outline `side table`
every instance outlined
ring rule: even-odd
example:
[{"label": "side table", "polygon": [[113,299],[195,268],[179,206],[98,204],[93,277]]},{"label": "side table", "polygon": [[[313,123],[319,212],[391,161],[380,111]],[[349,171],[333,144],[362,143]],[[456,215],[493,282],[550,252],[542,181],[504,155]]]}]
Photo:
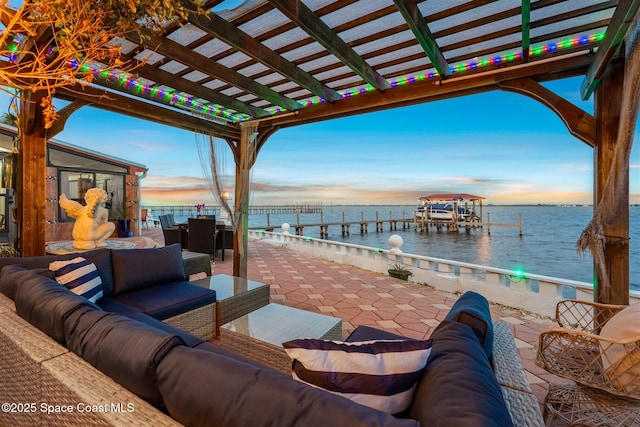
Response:
[{"label": "side table", "polygon": [[331,340],[342,340],[342,319],[336,318],[275,303],[271,303],[263,307],[222,325],[220,329],[220,345],[262,363],[286,373],[291,373],[291,361],[281,344],[292,339],[313,338]]},{"label": "side table", "polygon": [[219,331],[220,326],[231,321],[269,304],[270,296],[270,285],[229,275],[219,274],[190,282],[216,291],[216,331]]}]

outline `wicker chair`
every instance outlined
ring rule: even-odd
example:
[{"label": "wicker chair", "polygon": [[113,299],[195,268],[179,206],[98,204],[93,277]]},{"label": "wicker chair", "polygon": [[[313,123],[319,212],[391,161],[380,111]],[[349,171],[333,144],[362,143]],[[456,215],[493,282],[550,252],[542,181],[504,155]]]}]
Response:
[{"label": "wicker chair", "polygon": [[188,247],[188,229],[184,226],[176,225],[172,225],[173,221],[173,215],[165,214],[167,215],[161,215],[158,217],[160,221],[164,237],[165,245],[171,245],[169,244],[179,243],[184,250]]},{"label": "wicker chair", "polygon": [[[547,425],[596,426],[640,426],[640,377],[636,374],[640,368],[640,337],[618,341],[598,335],[602,328],[612,317],[628,306],[569,300],[558,302],[556,309],[556,317],[559,327],[549,329],[539,336],[536,363],[551,373],[576,382],[564,384],[551,384],[545,403],[545,417]],[[623,358],[611,359],[612,349]],[[610,366],[606,370],[603,366]]]},{"label": "wicker chair", "polygon": [[216,227],[218,231],[216,241],[216,253],[221,250],[221,260],[224,261],[225,259],[225,249],[233,249],[234,239],[233,231],[232,227],[226,226],[222,223],[217,223]]},{"label": "wicker chair", "polygon": [[189,235],[188,250],[192,252],[208,254],[212,257],[214,257],[216,250],[216,237],[218,233],[215,219],[204,219],[188,218],[189,230]]}]

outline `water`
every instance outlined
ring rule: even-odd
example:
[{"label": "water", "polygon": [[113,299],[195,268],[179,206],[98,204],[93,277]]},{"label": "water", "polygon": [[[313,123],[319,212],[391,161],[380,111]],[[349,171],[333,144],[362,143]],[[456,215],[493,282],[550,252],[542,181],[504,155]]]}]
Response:
[{"label": "water", "polygon": [[[400,250],[408,253],[507,269],[521,269],[529,273],[592,283],[593,265],[589,251],[583,256],[576,253],[575,244],[584,228],[592,218],[593,210],[591,206],[560,207],[556,206],[483,206],[483,219],[486,223],[488,213],[492,223],[518,223],[518,214],[522,214],[523,236],[519,235],[518,227],[491,227],[491,236],[485,228],[450,232],[445,228],[440,231],[430,227],[428,234],[409,229],[390,231],[388,222],[384,224],[384,232],[375,232],[375,225],[369,224],[369,234],[360,235],[359,225],[351,226],[351,235],[342,237],[340,226],[330,226],[328,239],[343,242],[385,249],[389,249],[388,238],[393,234],[399,234],[404,242]],[[412,218],[416,206],[325,206],[323,210],[323,222],[342,222],[343,212],[345,221],[359,221],[363,214],[365,220],[375,220],[377,211],[380,220],[388,219],[391,213],[394,218]],[[640,206],[630,206],[630,288],[640,292]],[[279,226],[283,223],[312,223],[320,223],[320,213],[301,214],[269,214],[269,223],[273,226]],[[249,226],[253,228],[267,225],[267,214],[252,214],[249,218]],[[304,235],[320,239],[320,227],[304,227]]]}]

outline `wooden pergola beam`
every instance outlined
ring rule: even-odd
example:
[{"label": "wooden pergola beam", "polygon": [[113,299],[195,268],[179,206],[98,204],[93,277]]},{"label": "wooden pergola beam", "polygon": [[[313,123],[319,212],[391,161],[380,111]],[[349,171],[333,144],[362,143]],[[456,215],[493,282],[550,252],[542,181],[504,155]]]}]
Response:
[{"label": "wooden pergola beam", "polygon": [[299,0],[269,0],[270,3],[330,52],[362,78],[367,83],[381,92],[390,87],[389,82],[376,71],[326,24],[303,3]]},{"label": "wooden pergola beam", "polygon": [[445,79],[450,73],[450,67],[443,55],[441,50],[427,24],[424,17],[418,8],[417,4],[417,0],[393,0],[396,6],[403,17],[419,43],[429,58],[432,64],[440,76]]},{"label": "wooden pergola beam", "polygon": [[69,104],[58,111],[57,112],[57,117],[55,121],[51,127],[47,131],[47,137],[52,138],[59,133],[63,131],[67,121],[72,114],[79,109],[84,106],[89,105],[89,103],[85,101],[79,100],[74,100]]},{"label": "wooden pergola beam", "polygon": [[189,22],[207,33],[211,34],[238,50],[260,62],[271,69],[308,90],[313,94],[331,102],[338,100],[340,97],[336,91],[324,85],[311,75],[246,33],[239,29],[234,25],[214,13],[203,15],[192,12],[189,17]]},{"label": "wooden pergola beam", "polygon": [[594,116],[581,109],[575,105],[546,88],[530,78],[524,78],[500,82],[497,84],[500,89],[524,95],[536,100],[549,108],[558,115],[567,127],[570,133],[593,148],[596,144],[596,122]]},{"label": "wooden pergola beam", "polygon": [[468,76],[462,76],[441,81],[426,80],[398,87],[383,93],[373,91],[357,96],[344,99],[330,106],[323,104],[309,106],[293,115],[274,116],[272,120],[265,118],[261,127],[273,126],[288,127],[328,120],[339,117],[371,112],[451,98],[498,89],[498,83],[514,79],[539,76],[554,70],[563,70],[563,77],[567,77],[581,75],[586,71],[591,59],[587,54],[580,54],[574,57],[558,59],[553,58],[520,65],[507,70],[497,69],[475,74],[472,79]]},{"label": "wooden pergola beam", "polygon": [[265,110],[240,101],[233,97],[223,94],[219,92],[156,67],[149,65],[142,65],[135,68],[135,73],[141,77],[154,81],[158,85],[165,85],[165,82],[170,82],[170,86],[177,91],[187,93],[197,98],[204,99],[211,102],[257,118],[269,116],[269,112]]},{"label": "wooden pergola beam", "polygon": [[522,57],[524,62],[528,62],[529,58],[530,40],[530,30],[531,22],[530,18],[531,10],[531,5],[530,0],[522,0],[521,23],[522,31]]},{"label": "wooden pergola beam", "polygon": [[[128,93],[136,98],[143,98],[149,101],[168,107],[173,107],[183,109],[187,111],[197,112],[190,108],[183,108],[177,107],[166,98],[174,94],[178,94],[179,91],[170,92],[166,93],[166,96],[159,98],[151,91],[145,90],[141,90],[139,85],[122,84],[121,80],[119,76],[104,78],[100,79],[99,87],[103,87],[111,89],[115,92],[120,93]],[[222,122],[226,122],[230,123],[229,120],[223,117],[216,116],[212,116],[202,113],[202,117],[211,117],[213,121],[217,117]]]},{"label": "wooden pergola beam", "polygon": [[55,95],[62,99],[84,101],[97,108],[130,116],[194,132],[199,132],[205,134],[213,134],[217,136],[235,138],[239,137],[240,129],[234,124],[222,125],[188,114],[155,105],[136,99],[92,87],[77,85],[71,88],[59,88]]},{"label": "wooden pergola beam", "polygon": [[616,8],[605,33],[604,39],[600,43],[594,60],[588,70],[580,89],[581,95],[583,100],[589,99],[601,79],[614,56],[618,53],[622,43],[640,7],[640,0],[620,0]]},{"label": "wooden pergola beam", "polygon": [[220,64],[216,61],[196,53],[182,45],[169,39],[159,37],[148,31],[145,31],[138,37],[132,35],[128,36],[129,41],[136,43],[141,43],[150,50],[181,63],[193,69],[214,77],[255,95],[273,104],[289,110],[295,110],[301,108],[301,104],[294,100],[286,97],[266,86],[259,83],[254,80]]}]

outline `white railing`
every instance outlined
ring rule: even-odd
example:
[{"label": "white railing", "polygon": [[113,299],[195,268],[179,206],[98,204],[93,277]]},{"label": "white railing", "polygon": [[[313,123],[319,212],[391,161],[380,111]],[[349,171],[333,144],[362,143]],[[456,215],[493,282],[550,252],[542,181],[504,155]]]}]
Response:
[{"label": "white railing", "polygon": [[[589,283],[526,273],[519,275],[509,270],[424,256],[403,253],[395,248],[389,250],[282,233],[268,232],[260,230],[249,230],[249,237],[273,244],[287,247],[298,252],[379,273],[386,274],[391,265],[398,263],[410,269],[413,274],[409,280],[413,282],[423,283],[436,289],[454,293],[462,293],[468,290],[478,291],[491,302],[549,317],[555,317],[555,305],[560,300],[570,298],[588,301],[593,301],[593,286]],[[630,296],[631,302],[640,301],[640,293],[632,291]]]}]

